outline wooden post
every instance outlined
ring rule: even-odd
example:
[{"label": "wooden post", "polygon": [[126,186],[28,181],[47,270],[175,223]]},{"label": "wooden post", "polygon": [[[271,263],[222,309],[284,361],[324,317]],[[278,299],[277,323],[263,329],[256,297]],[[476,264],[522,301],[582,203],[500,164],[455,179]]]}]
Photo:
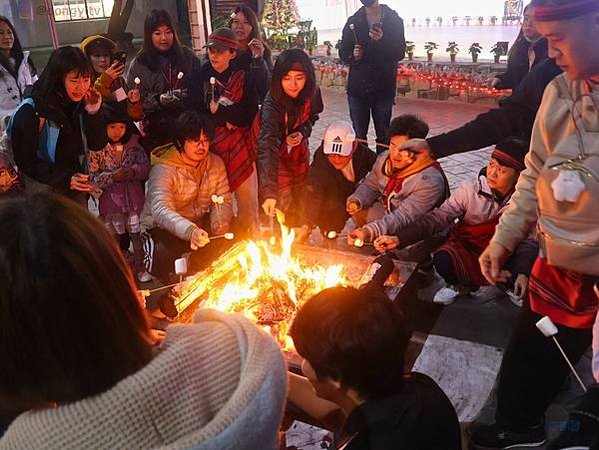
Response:
[{"label": "wooden post", "polygon": [[59,44],[57,33],[52,1],[50,0],[44,0],[44,6],[45,6],[48,23],[51,40],[52,45],[54,49],[58,48]]},{"label": "wooden post", "polygon": [[211,21],[210,2],[209,0],[188,0],[188,8],[189,12],[192,47],[195,52],[199,53],[204,51],[203,47],[207,44],[208,37],[212,31]]}]

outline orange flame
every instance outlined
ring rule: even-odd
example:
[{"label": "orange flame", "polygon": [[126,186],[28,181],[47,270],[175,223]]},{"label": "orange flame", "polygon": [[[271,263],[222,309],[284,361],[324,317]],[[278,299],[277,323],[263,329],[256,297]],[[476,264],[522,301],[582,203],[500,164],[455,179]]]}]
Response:
[{"label": "orange flame", "polygon": [[[293,344],[287,333],[291,322],[298,308],[312,296],[324,289],[335,286],[348,284],[343,265],[319,266],[306,267],[299,259],[293,257],[291,253],[295,232],[284,225],[284,215],[277,211],[277,219],[281,226],[280,251],[262,241],[246,241],[238,244],[239,250],[236,254],[236,258],[222,258],[214,268],[212,276],[198,276],[186,282],[179,294],[178,310],[182,311],[198,298],[202,296],[202,307],[211,308],[225,312],[234,312],[242,314],[257,323],[274,336],[284,350],[293,350]],[[226,279],[226,283],[218,284],[219,279]]]}]

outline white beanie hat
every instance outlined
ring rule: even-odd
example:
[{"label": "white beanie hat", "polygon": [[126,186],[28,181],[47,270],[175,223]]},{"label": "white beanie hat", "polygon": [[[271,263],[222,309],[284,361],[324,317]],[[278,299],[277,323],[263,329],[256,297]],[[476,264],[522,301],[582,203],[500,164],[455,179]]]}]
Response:
[{"label": "white beanie hat", "polygon": [[351,123],[344,121],[338,121],[330,124],[325,133],[323,150],[324,154],[331,155],[350,156],[353,149],[353,144],[356,138],[355,132]]}]

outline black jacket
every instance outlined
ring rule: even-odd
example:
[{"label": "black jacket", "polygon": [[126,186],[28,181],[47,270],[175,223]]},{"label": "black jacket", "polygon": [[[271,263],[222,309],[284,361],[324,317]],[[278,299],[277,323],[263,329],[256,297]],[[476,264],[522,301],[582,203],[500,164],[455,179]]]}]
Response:
[{"label": "black jacket", "polygon": [[[210,84],[210,78],[213,77],[221,83],[226,86],[234,70],[230,68],[222,73],[215,72],[210,63],[206,62],[197,73],[194,78],[192,83],[196,91],[197,98],[192,101],[203,113],[212,118],[216,127],[225,127],[227,122],[238,127],[247,127],[251,125],[258,110],[259,99],[252,75],[246,71],[244,79],[243,96],[239,102],[228,106],[220,105],[216,114],[211,114],[209,106],[212,99],[212,88]],[[217,100],[224,93],[224,89],[217,83],[215,86],[215,96]]]},{"label": "black jacket", "polygon": [[[324,108],[320,90],[318,88],[311,102],[310,118],[297,129],[292,128],[296,122],[298,115],[301,111],[302,105],[293,105],[287,108],[284,104],[275,100],[269,92],[266,97],[262,106],[260,128],[258,140],[258,147],[257,164],[260,200],[262,201],[268,198],[278,199],[278,184],[279,150],[287,136],[297,131],[301,132],[305,138],[309,138],[311,134],[313,125],[315,124]],[[288,118],[286,126],[285,121],[286,114]]]},{"label": "black jacket", "polygon": [[[13,119],[12,138],[11,143],[17,167],[31,178],[41,183],[49,185],[54,191],[67,195],[74,194],[70,189],[70,179],[75,173],[84,171],[80,161],[85,152],[80,124],[82,120],[88,150],[97,151],[103,149],[107,142],[106,125],[102,111],[90,116],[85,110],[82,102],[76,104],[69,101],[62,100],[56,95],[46,102],[35,99],[35,110],[29,105],[24,105],[18,110]],[[40,116],[59,126],[60,130],[56,146],[55,163],[49,162],[38,157]]]},{"label": "black jacket", "polygon": [[244,70],[250,72],[257,90],[261,102],[263,101],[270,87],[273,65],[271,53],[269,49],[265,46],[263,58],[253,59],[250,51],[239,51],[237,57],[231,61],[231,68],[234,70]]},{"label": "black jacket", "polygon": [[[182,47],[181,60],[176,59],[174,54],[159,55],[154,62],[156,67],[151,67],[147,65],[143,58],[136,57],[131,63],[127,76],[127,83],[129,87],[135,86],[134,79],[140,77],[141,100],[145,115],[144,128],[146,135],[144,139],[144,147],[149,151],[155,147],[172,141],[172,125],[175,120],[182,112],[195,106],[192,101],[194,88],[192,81],[200,67],[200,62],[191,49]],[[165,105],[160,103],[160,95],[167,92],[171,89],[175,89],[182,100]],[[178,73],[183,73],[182,80],[177,80]]]},{"label": "black jacket", "polygon": [[[385,5],[381,5],[383,17],[382,22],[383,38],[375,43],[369,36],[370,27],[367,20],[365,8],[360,8],[346,23],[342,33],[342,39],[339,51],[339,55],[342,61],[350,67],[347,90],[349,96],[377,99],[395,98],[396,94],[397,63],[405,57],[405,41],[403,21],[394,10]],[[355,42],[354,35],[350,28],[350,24],[354,24],[357,43],[363,47],[363,57],[359,62],[354,61],[353,53]]]},{"label": "black jacket", "polygon": [[334,168],[323,151],[323,143],[314,153],[314,159],[310,167],[308,175],[308,185],[302,203],[301,223],[311,227],[319,226],[321,232],[342,230],[349,216],[346,210],[346,200],[353,193],[360,182],[371,170],[377,156],[366,144],[359,144],[352,158],[355,176],[355,181],[351,182],[338,170]]},{"label": "black jacket", "polygon": [[432,379],[426,375],[418,373],[406,375],[400,391],[394,395],[384,398],[366,401],[351,412],[342,428],[341,437],[336,444],[339,449],[343,441],[348,442],[345,450],[458,450],[462,448],[459,423],[455,410],[446,395]]},{"label": "black jacket", "polygon": [[[533,44],[527,41],[521,34],[517,39],[509,54],[508,60],[507,71],[497,76],[500,81],[496,86],[497,89],[516,89],[529,71],[541,62],[545,61],[548,57],[548,44],[546,39],[542,38]],[[532,44],[535,54],[535,58],[531,67],[528,55],[528,51]]]},{"label": "black jacket", "polygon": [[530,141],[534,121],[542,99],[545,88],[562,71],[552,60],[548,59],[538,65],[525,77],[520,85],[511,96],[501,102],[499,107],[479,115],[472,121],[459,128],[447,133],[428,138],[427,141],[435,157],[440,158],[483,148],[493,145],[510,136],[516,136]]}]

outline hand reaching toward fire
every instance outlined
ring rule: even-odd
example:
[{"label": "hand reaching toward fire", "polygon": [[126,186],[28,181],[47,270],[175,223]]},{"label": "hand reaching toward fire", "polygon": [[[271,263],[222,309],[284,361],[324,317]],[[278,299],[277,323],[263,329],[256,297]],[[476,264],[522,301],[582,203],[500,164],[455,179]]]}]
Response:
[{"label": "hand reaching toward fire", "polygon": [[400,242],[399,238],[395,236],[388,236],[384,235],[386,236],[381,236],[374,241],[374,246],[377,251],[381,253],[397,248],[399,246]]},{"label": "hand reaching toward fire", "polygon": [[200,228],[196,228],[191,235],[190,245],[192,250],[196,250],[203,247],[207,245],[210,241],[208,233],[204,230]]}]

